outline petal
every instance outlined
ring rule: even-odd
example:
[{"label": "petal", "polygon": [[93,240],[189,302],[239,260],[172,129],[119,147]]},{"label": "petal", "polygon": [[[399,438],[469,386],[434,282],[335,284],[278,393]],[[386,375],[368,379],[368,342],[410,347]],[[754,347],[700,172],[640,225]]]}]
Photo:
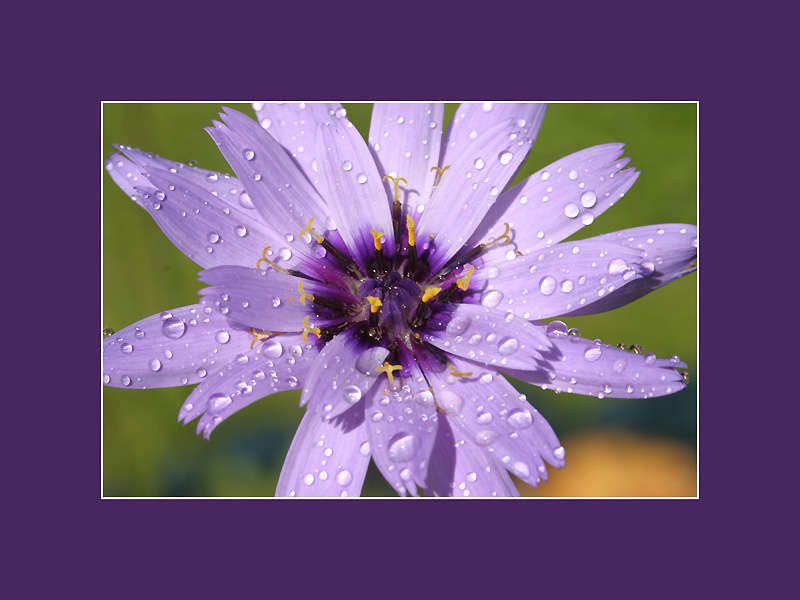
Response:
[{"label": "petal", "polygon": [[[408,103],[396,104],[374,103],[369,133],[369,142],[381,175],[390,175],[395,178],[402,178],[407,181],[399,186],[402,194],[400,198],[406,214],[417,217],[417,206],[427,204],[437,176],[434,167],[438,167],[444,111],[444,104]],[[387,179],[384,183],[388,197],[394,198],[394,183]],[[405,216],[400,224],[405,225]]]},{"label": "petal", "polygon": [[276,491],[276,496],[305,497],[340,497],[360,495],[370,458],[370,446],[367,440],[363,403],[359,403],[332,421],[323,419],[321,406],[317,404],[310,406],[299,425],[283,466]]},{"label": "petal", "polygon": [[435,445],[432,453],[425,490],[426,496],[500,497],[518,497],[519,493],[504,467],[498,465],[489,453],[458,431],[454,432],[446,416],[440,416],[439,420]]},{"label": "petal", "polygon": [[426,326],[419,330],[421,339],[447,353],[471,359],[485,364],[520,369],[535,368],[536,360],[542,358],[541,352],[549,347],[550,341],[541,329],[512,314],[486,307],[468,304],[442,306],[427,322]]},{"label": "petal", "polygon": [[663,224],[635,228],[602,235],[592,239],[602,243],[620,243],[643,252],[643,257],[637,262],[642,276],[633,279],[623,287],[619,287],[599,300],[567,313],[572,316],[593,314],[614,309],[629,303],[667,284],[696,270],[692,265],[697,258],[697,226],[682,224]]},{"label": "petal", "polygon": [[417,496],[416,484],[424,488],[431,456],[436,437],[438,417],[434,400],[422,371],[408,349],[401,345],[398,349],[398,361],[403,370],[394,373],[392,383],[385,377],[365,396],[366,421],[372,455],[376,465],[390,485],[405,497],[407,489],[412,495]]},{"label": "petal", "polygon": [[182,163],[162,158],[156,155],[133,148],[129,146],[114,145],[125,155],[138,166],[142,172],[148,171],[147,166],[174,174],[203,188],[220,199],[231,207],[240,210],[244,209],[255,220],[261,220],[248,196],[242,183],[236,177],[223,173],[189,166]]},{"label": "petal", "polygon": [[143,186],[136,187],[140,194],[141,202],[175,246],[200,266],[207,268],[223,265],[255,265],[265,246],[275,239],[273,234],[259,221],[253,218],[243,210],[232,207],[198,185],[166,171],[150,168],[147,172],[151,188]]},{"label": "petal", "polygon": [[[591,222],[625,194],[640,174],[633,169],[621,170],[631,159],[619,159],[624,150],[624,144],[606,144],[582,150],[559,160],[534,174],[502,194],[470,239],[470,244],[487,241],[503,234],[506,222],[512,227],[512,240],[516,249],[526,254],[559,242]],[[505,253],[507,248],[495,245],[489,252]]]},{"label": "petal", "polygon": [[221,151],[247,189],[250,199],[263,218],[280,238],[294,241],[290,246],[293,250],[313,256],[311,248],[301,238],[300,233],[312,218],[317,219],[317,227],[323,227],[329,214],[325,202],[279,143],[254,121],[238,111],[228,109],[221,115],[226,125],[215,122],[215,127],[206,129],[219,146]]},{"label": "petal", "polygon": [[519,255],[511,248],[505,257],[497,253],[487,254],[484,265],[470,278],[470,288],[480,292],[480,296],[476,294],[468,301],[477,302],[482,298],[502,296],[498,307],[525,319],[542,319],[566,314],[578,307],[586,307],[642,276],[643,270],[640,263],[644,253],[615,241],[594,238],[560,244],[528,254]]},{"label": "petal", "polygon": [[430,235],[434,235],[433,248],[430,261],[431,271],[436,272],[466,243],[524,160],[533,142],[529,126],[520,128],[515,119],[507,119],[490,128],[473,142],[460,157],[443,175],[421,217],[417,229],[417,238],[428,239]]},{"label": "petal", "polygon": [[538,369],[522,371],[503,369],[504,373],[526,382],[557,391],[602,397],[630,397],[647,398],[675,393],[686,387],[681,374],[675,368],[687,367],[678,357],[659,359],[652,353],[641,355],[629,352],[613,346],[567,334],[567,326],[561,322],[553,322],[549,326],[539,325],[543,330],[547,327],[554,345],[553,349],[543,353],[545,360],[541,362]]},{"label": "petal", "polygon": [[148,317],[103,340],[103,383],[112,387],[125,387],[136,389],[169,387],[199,383],[214,370],[228,365],[249,348],[253,338],[245,328],[224,316],[209,302],[179,308]]},{"label": "petal", "polygon": [[328,202],[329,209],[344,242],[354,259],[365,272],[375,253],[375,242],[371,230],[382,233],[385,239],[384,252],[389,256],[394,255],[394,234],[390,208],[390,202],[374,160],[364,140],[351,122],[340,121],[339,126],[332,123],[318,127],[316,143],[317,162],[320,176],[319,189]]},{"label": "petal", "polygon": [[304,343],[300,335],[290,334],[277,336],[240,354],[235,361],[212,373],[189,395],[179,413],[179,420],[186,424],[201,415],[197,425],[197,434],[209,438],[211,433],[221,422],[248,405],[274,393],[302,387],[306,382],[308,371],[319,353],[314,344]]},{"label": "petal", "polygon": [[260,125],[280,143],[306,177],[314,186],[318,186],[318,175],[315,160],[315,137],[317,125],[345,118],[346,112],[339,103],[283,103],[255,102],[253,106]]},{"label": "petal", "polygon": [[340,312],[318,304],[306,298],[306,303],[301,302],[300,286],[303,285],[303,292],[347,306],[351,302],[357,302],[349,293],[320,282],[284,274],[278,271],[235,266],[220,266],[199,273],[200,280],[215,287],[200,291],[204,294],[212,294],[219,299],[214,301],[226,315],[244,324],[265,330],[291,332],[302,331],[304,319],[309,318],[309,326],[322,327],[343,321],[346,317]]},{"label": "petal", "polygon": [[450,423],[459,430],[455,437],[463,436],[490,454],[506,468],[519,478],[534,486],[547,477],[545,462],[560,468],[564,466],[564,451],[551,427],[546,421],[509,382],[492,368],[454,357],[453,365],[461,374],[455,377],[432,359],[423,366],[438,406],[444,410]]},{"label": "petal", "polygon": [[323,412],[326,418],[333,418],[348,410],[366,395],[382,373],[375,369],[382,365],[389,353],[388,349],[380,347],[370,347],[362,340],[360,328],[351,327],[337,335],[325,346],[311,370],[301,398],[301,406],[308,403],[324,405]]},{"label": "petal", "polygon": [[442,158],[439,166],[443,167],[454,163],[473,141],[487,130],[505,120],[512,119],[525,129],[527,135],[535,141],[546,112],[547,104],[537,103],[464,103],[459,106],[444,136],[442,144]]}]

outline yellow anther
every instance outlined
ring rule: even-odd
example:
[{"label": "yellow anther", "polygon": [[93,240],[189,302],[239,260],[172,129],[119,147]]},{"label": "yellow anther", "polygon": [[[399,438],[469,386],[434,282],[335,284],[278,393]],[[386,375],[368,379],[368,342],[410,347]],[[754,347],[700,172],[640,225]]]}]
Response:
[{"label": "yellow anther", "polygon": [[304,305],[306,304],[306,299],[309,299],[312,303],[314,300],[314,296],[315,295],[306,293],[303,288],[303,283],[299,281],[299,290],[301,294],[300,302]]},{"label": "yellow anther", "polygon": [[459,371],[453,367],[451,365],[450,370],[450,374],[456,377],[469,377],[473,375],[473,372],[463,372]]},{"label": "yellow anther", "polygon": [[389,379],[390,384],[393,383],[393,371],[397,370],[401,370],[404,368],[400,365],[391,365],[387,362],[384,362],[383,366],[375,368],[378,371],[385,372]]},{"label": "yellow anther", "polygon": [[267,263],[275,269],[286,274],[291,275],[289,271],[279,266],[271,260],[266,257],[267,253],[271,246],[268,246],[263,249],[262,256],[256,263],[256,268],[260,269],[262,261]]},{"label": "yellow anther", "polygon": [[376,313],[382,305],[382,301],[376,297],[369,296],[366,298],[370,304],[370,313]]},{"label": "yellow anther", "polygon": [[317,242],[321,244],[325,240],[322,236],[315,233],[312,227],[312,224],[315,219],[311,218],[308,223],[307,227],[300,231],[300,236],[302,237],[304,233],[309,232],[311,236],[315,238]]},{"label": "yellow anther", "polygon": [[470,265],[468,272],[466,273],[460,278],[456,280],[457,287],[463,291],[466,291],[469,285],[470,278],[474,271],[474,266]]},{"label": "yellow anther", "polygon": [[399,184],[401,181],[407,184],[408,182],[403,178],[396,178],[392,176],[387,175],[383,177],[383,181],[390,179],[394,184],[394,202],[399,202],[400,193],[399,190]]},{"label": "yellow anther", "polygon": [[317,337],[321,337],[321,331],[319,327],[313,327],[308,325],[308,321],[309,317],[305,316],[303,323],[303,332],[302,337],[304,343],[307,343],[307,337],[309,332],[314,333]]},{"label": "yellow anther", "polygon": [[374,240],[375,249],[378,251],[382,250],[381,237],[385,236],[384,235],[384,234],[375,230],[370,230],[373,236]]},{"label": "yellow anther", "polygon": [[442,168],[440,168],[435,166],[430,169],[432,171],[436,170],[437,172],[437,176],[435,180],[434,187],[438,185],[440,182],[442,178],[445,171],[451,167],[449,165]]},{"label": "yellow anther", "polygon": [[504,238],[505,238],[504,244],[510,243],[511,239],[509,235],[510,227],[509,223],[504,223],[506,228],[504,234],[492,240],[489,244],[493,244]]},{"label": "yellow anther", "polygon": [[425,289],[422,298],[422,302],[427,302],[433,298],[441,292],[442,288],[434,287],[429,287]]},{"label": "yellow anther", "polygon": [[252,327],[250,327],[249,332],[254,338],[251,344],[250,348],[252,349],[257,341],[265,340],[272,336],[277,334],[279,332],[270,331],[266,330],[258,331]]},{"label": "yellow anther", "polygon": [[407,215],[408,240],[409,246],[414,247],[415,245],[415,224],[413,218],[409,215]]}]

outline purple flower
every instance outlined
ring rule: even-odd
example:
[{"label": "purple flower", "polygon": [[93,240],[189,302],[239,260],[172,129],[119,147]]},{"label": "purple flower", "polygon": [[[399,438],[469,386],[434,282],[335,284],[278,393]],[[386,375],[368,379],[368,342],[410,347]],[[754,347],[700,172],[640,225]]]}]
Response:
[{"label": "purple flower", "polygon": [[169,161],[123,145],[105,164],[113,180],[150,215],[179,249],[204,269],[200,302],[148,317],[103,340],[103,384],[117,387],[140,388],[197,384],[178,414],[185,424],[199,418],[196,431],[206,437],[232,413],[274,392],[300,387],[306,411],[287,456],[276,493],[282,496],[358,496],[370,458],[399,494],[518,496],[508,472],[534,486],[547,477],[545,463],[562,468],[566,455],[550,425],[500,373],[546,388],[601,397],[651,397],[677,392],[685,387],[679,358],[662,359],[585,339],[557,318],[593,314],[622,306],[695,269],[697,228],[683,223],[645,226],[577,241],[562,242],[623,197],[638,176],[618,143],[595,146],[565,157],[506,190],[534,142],[547,107],[541,104],[462,104],[449,128],[442,135],[443,106],[430,104],[375,104],[368,145],[337,104],[254,104],[259,122],[230,109],[208,130],[238,178]]}]

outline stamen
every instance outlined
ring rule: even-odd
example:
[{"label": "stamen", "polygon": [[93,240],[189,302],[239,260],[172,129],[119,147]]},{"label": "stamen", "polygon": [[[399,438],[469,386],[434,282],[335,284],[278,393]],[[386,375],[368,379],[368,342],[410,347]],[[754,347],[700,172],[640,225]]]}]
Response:
[{"label": "stamen", "polygon": [[504,238],[507,240],[503,243],[505,244],[509,243],[511,240],[510,236],[508,235],[510,230],[510,226],[508,223],[504,223],[506,228],[504,234],[494,239],[485,245],[488,246],[494,244]]},{"label": "stamen", "polygon": [[382,182],[389,178],[394,184],[394,202],[399,203],[400,201],[399,182],[403,182],[407,184],[408,182],[403,177],[397,178],[389,175],[383,177]]},{"label": "stamen", "polygon": [[384,234],[375,230],[370,230],[373,236],[374,240],[374,245],[377,252],[382,250],[381,238]]},{"label": "stamen", "polygon": [[435,180],[434,187],[434,188],[440,183],[442,178],[445,171],[450,168],[450,165],[440,168],[435,166],[430,169],[432,171],[436,170],[437,172],[437,176]]},{"label": "stamen", "polygon": [[257,269],[260,269],[261,262],[264,261],[275,269],[279,271],[288,275],[293,275],[290,271],[278,265],[269,259],[268,259],[266,255],[268,250],[270,250],[271,246],[266,246],[262,253],[262,257],[257,261],[256,266]]},{"label": "stamen", "polygon": [[315,298],[313,294],[309,294],[304,291],[302,282],[299,282],[299,290],[301,294],[301,296],[300,300],[303,305],[306,305],[306,299],[308,299],[312,302],[313,302]]},{"label": "stamen", "polygon": [[314,333],[317,337],[321,337],[321,329],[318,327],[309,326],[308,321],[309,317],[307,315],[303,321],[303,329],[302,338],[304,343],[307,343],[307,337],[309,332]]},{"label": "stamen", "polygon": [[382,306],[382,302],[379,298],[371,296],[366,297],[370,304],[370,313],[377,313],[381,306]]},{"label": "stamen", "polygon": [[322,236],[315,233],[311,225],[315,219],[311,218],[308,223],[307,227],[300,231],[300,236],[302,237],[304,233],[309,232],[311,236],[315,238],[318,243],[322,244],[324,240]]},{"label": "stamen", "polygon": [[473,375],[473,372],[469,372],[465,373],[457,370],[450,363],[450,374],[456,377],[469,377]]},{"label": "stamen", "polygon": [[390,384],[394,383],[393,382],[393,371],[397,370],[401,370],[404,368],[400,365],[391,365],[387,362],[384,362],[383,366],[375,368],[378,371],[385,372],[389,379]]},{"label": "stamen", "polygon": [[425,289],[422,298],[422,303],[426,303],[430,300],[436,296],[441,292],[442,288],[436,287],[429,287]]},{"label": "stamen", "polygon": [[415,247],[415,224],[413,219],[409,214],[407,217],[408,239],[408,243],[410,247]]},{"label": "stamen", "polygon": [[474,271],[474,266],[470,265],[468,272],[460,278],[456,280],[457,287],[463,291],[465,291],[468,289],[470,278]]},{"label": "stamen", "polygon": [[260,341],[268,339],[279,332],[265,330],[259,331],[255,330],[253,327],[249,327],[249,332],[254,338],[251,344],[250,348],[252,349],[257,341]]}]

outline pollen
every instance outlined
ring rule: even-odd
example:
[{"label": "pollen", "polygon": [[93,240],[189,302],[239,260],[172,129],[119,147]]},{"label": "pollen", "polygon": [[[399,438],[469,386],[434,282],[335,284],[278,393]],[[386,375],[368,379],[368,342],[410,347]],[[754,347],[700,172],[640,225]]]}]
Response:
[{"label": "pollen", "polygon": [[318,336],[316,337],[321,337],[321,329],[318,327],[309,326],[308,321],[309,317],[307,315],[303,321],[303,331],[302,338],[304,343],[307,343],[308,332],[313,333]]},{"label": "pollen", "polygon": [[442,290],[442,288],[436,287],[429,287],[425,289],[422,298],[422,302],[426,303],[433,298],[439,294]]},{"label": "pollen", "polygon": [[301,294],[301,296],[300,300],[303,305],[306,305],[306,299],[311,300],[309,301],[313,302],[315,298],[313,294],[306,293],[303,288],[303,283],[299,281],[299,290]]},{"label": "pollen", "polygon": [[375,368],[378,371],[385,372],[389,379],[390,384],[394,383],[393,382],[393,372],[397,370],[401,370],[404,368],[400,365],[391,365],[387,362],[384,362],[383,366]]},{"label": "pollen", "polygon": [[407,215],[408,240],[409,246],[414,247],[415,245],[415,224],[413,218],[409,215]]},{"label": "pollen", "polygon": [[365,299],[367,299],[370,304],[370,312],[375,314],[379,310],[382,305],[382,302],[378,297],[369,296]]},{"label": "pollen", "polygon": [[301,230],[300,233],[301,238],[304,233],[309,232],[312,237],[314,237],[317,242],[321,244],[325,240],[322,236],[315,233],[312,227],[312,223],[316,219],[312,218],[308,222],[307,227]]},{"label": "pollen", "polygon": [[470,264],[469,270],[460,278],[456,280],[457,287],[463,291],[467,290],[469,285],[470,279],[474,271],[474,266]]}]

